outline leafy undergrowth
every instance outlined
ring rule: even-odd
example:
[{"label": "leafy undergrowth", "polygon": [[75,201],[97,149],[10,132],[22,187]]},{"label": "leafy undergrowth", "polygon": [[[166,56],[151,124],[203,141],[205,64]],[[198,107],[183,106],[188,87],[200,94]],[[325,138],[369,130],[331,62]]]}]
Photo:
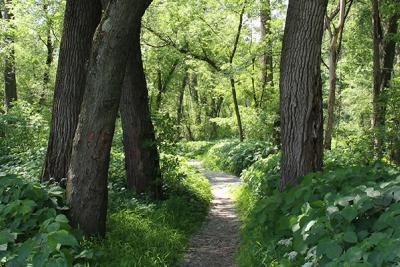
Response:
[{"label": "leafy undergrowth", "polygon": [[215,143],[216,142],[206,141],[191,141],[189,142],[183,142],[179,143],[178,149],[179,153],[180,154],[188,158],[195,159],[199,159],[203,157]]},{"label": "leafy undergrowth", "polygon": [[352,167],[331,169],[323,172],[310,174],[301,179],[301,184],[282,193],[276,191],[278,166],[273,157],[257,163],[243,173],[244,184],[238,198],[238,207],[244,221],[244,227],[241,234],[241,247],[237,257],[240,266],[393,266],[400,262],[400,194],[400,172],[387,166],[379,165],[368,167]]},{"label": "leafy undergrowth", "polygon": [[57,186],[48,186],[40,184],[31,178],[27,179],[0,173],[0,266],[26,266],[31,263],[35,266],[77,266],[81,265],[90,266],[174,266],[178,265],[190,235],[200,227],[206,216],[211,198],[210,186],[207,180],[195,170],[185,166],[181,159],[170,155],[162,155],[162,170],[165,181],[164,187],[167,199],[163,201],[155,202],[148,199],[144,196],[139,196],[125,189],[125,182],[120,170],[123,166],[123,159],[119,153],[114,153],[110,170],[109,197],[108,230],[106,239],[101,241],[91,240],[84,240],[80,233],[72,230],[64,213],[66,209],[64,201],[65,193],[63,189]]},{"label": "leafy undergrowth", "polygon": [[270,144],[265,142],[257,141],[247,141],[243,142],[228,140],[218,143],[210,148],[204,159],[204,163],[207,168],[215,170],[220,170],[237,175],[240,175],[242,171],[259,159],[264,158],[271,154],[274,150]]},{"label": "leafy undergrowth", "polygon": [[28,182],[24,179],[13,175],[5,175],[0,173],[0,266],[27,266],[28,262],[36,266],[70,266],[74,263],[84,262],[90,258],[86,251],[81,249],[79,243],[82,238],[79,234],[72,231],[68,223],[68,219],[61,212],[65,210],[64,197],[64,192],[59,186],[47,186],[32,182]]},{"label": "leafy undergrowth", "polygon": [[[36,113],[32,106],[26,103],[18,104],[7,114],[0,114],[0,138],[0,162],[0,266],[15,267],[31,265],[34,267],[55,266],[175,266],[179,264],[189,237],[202,223],[206,216],[211,198],[211,189],[207,179],[194,170],[185,165],[182,158],[165,154],[161,156],[161,163],[166,201],[153,201],[144,195],[138,195],[126,189],[124,155],[121,143],[122,131],[119,126],[114,137],[109,170],[109,204],[107,228],[107,236],[105,240],[85,240],[79,232],[72,230],[66,215],[65,192],[61,187],[40,184],[38,180],[42,168],[47,140],[47,124],[45,116]],[[167,137],[170,132],[161,132],[162,148],[172,153],[177,149]]]},{"label": "leafy undergrowth", "polygon": [[210,186],[207,180],[196,171],[186,166],[176,157],[169,155],[162,155],[162,169],[165,181],[165,187],[168,199],[162,202],[152,202],[148,200],[136,198],[134,194],[125,189],[123,183],[116,178],[111,184],[110,201],[108,224],[108,232],[105,240],[88,242],[86,246],[99,254],[94,264],[101,266],[177,266],[181,260],[190,235],[200,227],[206,216],[211,198]]}]

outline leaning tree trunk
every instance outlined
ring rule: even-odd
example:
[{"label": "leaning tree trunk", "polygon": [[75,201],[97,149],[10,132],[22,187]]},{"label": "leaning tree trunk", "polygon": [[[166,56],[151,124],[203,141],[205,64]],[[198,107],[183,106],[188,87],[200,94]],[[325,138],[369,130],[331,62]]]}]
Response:
[{"label": "leaning tree trunk", "polygon": [[[243,128],[242,123],[239,106],[236,92],[234,74],[231,74],[230,83],[231,87],[231,91],[233,100],[235,113],[237,121],[240,142],[244,142],[244,132]],[[231,53],[229,58],[229,62],[231,66],[232,67],[237,50],[242,29],[243,25],[243,22],[244,14],[246,6],[246,2],[245,2],[242,8],[239,18],[239,23],[236,35],[234,41],[233,45],[233,49]]]},{"label": "leaning tree trunk", "polygon": [[127,64],[120,105],[121,118],[123,129],[123,139],[125,155],[125,163],[127,175],[128,187],[135,190],[138,193],[148,192],[158,199],[162,195],[161,184],[161,179],[158,153],[154,129],[149,108],[149,103],[147,86],[143,67],[141,50],[140,46],[141,20],[135,22],[136,27],[134,33],[130,39],[130,53]]},{"label": "leaning tree trunk", "polygon": [[327,4],[327,0],[290,0],[289,3],[282,51],[280,85],[282,157],[281,166],[281,177],[280,190],[284,190],[289,185],[297,184],[299,177],[311,172],[321,170],[323,159],[323,127],[322,104],[322,88],[320,64],[321,60],[321,48],[323,32],[324,18]]},{"label": "leaning tree trunk", "polygon": [[90,0],[82,1],[68,0],[66,6],[63,35],[61,44],[54,96],[51,127],[46,158],[42,177],[42,181],[48,181],[51,177],[58,181],[67,176],[67,171],[69,165],[73,139],[77,125],[85,87],[86,73],[86,65],[91,51],[93,35],[100,20],[101,16],[101,3],[97,0]]},{"label": "leaning tree trunk", "polygon": [[239,134],[239,138],[240,142],[243,142],[244,140],[244,134],[241,117],[238,103],[235,85],[235,81],[232,77],[230,80],[232,97],[233,97],[234,107],[236,118],[238,126]]},{"label": "leaning tree trunk", "polygon": [[[121,98],[122,87],[128,58],[131,38],[137,25],[148,5],[147,1],[117,0],[113,0],[109,5],[96,32],[93,43],[93,47],[88,67],[88,71],[82,108],[74,140],[70,165],[68,173],[67,192],[67,199],[70,206],[70,219],[73,226],[78,227],[87,235],[99,235],[104,236],[106,228],[107,200],[107,177],[111,147],[115,126],[115,122]],[[135,57],[139,56],[132,53],[131,56]]]},{"label": "leaning tree trunk", "polygon": [[13,28],[12,21],[14,16],[11,12],[10,8],[12,4],[12,0],[7,0],[3,18],[7,21],[8,26],[8,30],[5,36],[5,48],[6,52],[4,64],[4,77],[5,89],[4,94],[5,106],[6,110],[10,109],[12,105],[12,102],[17,100],[17,85],[16,80],[15,61],[14,36],[12,32]]}]

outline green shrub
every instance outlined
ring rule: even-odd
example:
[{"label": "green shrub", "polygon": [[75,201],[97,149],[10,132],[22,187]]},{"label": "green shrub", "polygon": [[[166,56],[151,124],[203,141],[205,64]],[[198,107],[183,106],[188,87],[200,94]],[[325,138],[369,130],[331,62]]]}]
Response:
[{"label": "green shrub", "polygon": [[213,169],[222,170],[236,175],[240,175],[242,171],[248,167],[252,164],[257,160],[261,158],[265,158],[269,155],[274,151],[272,147],[268,143],[264,142],[248,141],[244,142],[234,141],[222,141],[211,147],[205,158],[205,165],[209,168]]},{"label": "green shrub", "polygon": [[188,158],[199,158],[205,155],[209,150],[215,143],[216,142],[204,141],[193,141],[189,142],[183,142],[179,143],[179,145],[178,149],[179,153],[180,154]]},{"label": "green shrub", "polygon": [[47,145],[48,127],[48,120],[46,112],[40,112],[32,105],[23,101],[18,101],[13,104],[13,108],[6,114],[0,114],[0,172],[12,173],[27,179],[38,179],[42,167]]},{"label": "green shrub", "polygon": [[22,101],[13,103],[13,107],[8,113],[2,114],[0,112],[0,155],[18,154],[36,151],[38,149],[47,145],[48,127],[48,122],[44,115],[39,112],[29,103]]},{"label": "green shrub", "polygon": [[238,260],[241,266],[392,266],[400,262],[400,256],[398,249],[400,242],[400,172],[386,167],[377,166],[373,167],[353,167],[309,174],[302,179],[300,184],[282,193],[272,188],[272,194],[259,199],[249,214],[242,235],[241,247],[238,255]]},{"label": "green shrub", "polygon": [[280,173],[280,162],[281,158],[280,153],[276,153],[278,154],[273,154],[265,158],[260,159],[255,162],[249,167],[243,171],[241,177],[244,184],[248,189],[254,197],[254,199],[258,199],[271,194],[278,186],[279,179]]},{"label": "green shrub", "polygon": [[33,264],[33,266],[71,266],[79,261],[90,258],[90,251],[81,251],[79,243],[80,235],[72,232],[67,217],[60,212],[66,209],[63,202],[64,192],[60,187],[55,186],[49,187],[31,182],[28,182],[16,176],[0,174],[0,265],[11,266],[25,266],[28,264]]}]

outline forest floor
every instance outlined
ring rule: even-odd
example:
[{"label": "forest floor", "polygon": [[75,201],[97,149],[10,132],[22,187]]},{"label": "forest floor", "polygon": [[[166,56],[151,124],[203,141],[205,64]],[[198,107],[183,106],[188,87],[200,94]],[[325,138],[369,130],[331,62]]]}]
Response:
[{"label": "forest floor", "polygon": [[212,186],[213,199],[210,211],[206,221],[199,232],[193,236],[190,242],[188,251],[185,257],[183,267],[220,267],[218,266],[228,267],[235,266],[234,259],[235,253],[239,245],[239,220],[236,214],[232,193],[231,192],[232,186],[241,184],[238,177],[223,173],[207,171],[201,166],[201,162],[193,160],[189,160],[189,165],[196,167],[202,174],[208,178]]}]

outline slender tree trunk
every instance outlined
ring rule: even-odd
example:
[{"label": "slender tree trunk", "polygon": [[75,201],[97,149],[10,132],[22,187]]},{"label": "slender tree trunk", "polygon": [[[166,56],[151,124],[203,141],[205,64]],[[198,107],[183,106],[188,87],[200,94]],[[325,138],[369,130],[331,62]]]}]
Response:
[{"label": "slender tree trunk", "polygon": [[337,72],[337,48],[332,46],[330,47],[329,64],[329,88],[328,105],[327,124],[325,132],[325,141],[324,143],[325,149],[331,150],[332,144],[332,138],[334,123],[334,116],[336,100],[336,94]]},{"label": "slender tree trunk", "polygon": [[259,103],[258,102],[256,88],[254,75],[255,69],[255,58],[253,58],[252,61],[252,72],[251,76],[252,90],[254,105],[255,108],[259,107]]},{"label": "slender tree trunk", "polygon": [[[395,164],[400,165],[400,136],[398,135],[394,135],[391,141],[391,145],[390,158]],[[399,114],[395,114],[398,115],[394,118],[393,123],[393,128],[396,129],[400,130],[400,116]]]},{"label": "slender tree trunk", "polygon": [[161,70],[158,70],[157,74],[158,84],[158,92],[156,100],[156,107],[157,111],[160,110],[162,103],[162,97],[163,95],[166,91],[168,86],[171,81],[176,70],[179,64],[179,60],[175,60],[171,67],[171,68],[163,81],[162,79],[162,75]]},{"label": "slender tree trunk", "polygon": [[[70,165],[68,173],[67,194],[67,199],[70,206],[70,219],[73,226],[81,228],[86,235],[99,235],[104,236],[105,232],[107,208],[107,176],[110,154],[116,119],[120,101],[129,51],[131,38],[138,26],[137,23],[142,16],[149,3],[145,1],[115,0],[110,2],[97,29],[93,43],[93,48],[90,58],[82,108],[74,140]],[[130,54],[135,58],[139,55]]]},{"label": "slender tree trunk", "polygon": [[265,96],[267,88],[271,88],[274,86],[273,71],[273,44],[271,38],[272,33],[271,26],[271,5],[270,0],[262,0],[261,3],[260,22],[261,20],[261,37],[266,47],[265,54],[261,59],[261,93],[260,104],[261,106]]},{"label": "slender tree trunk", "polygon": [[45,14],[47,27],[46,30],[46,50],[47,48],[46,66],[45,71],[43,75],[43,81],[45,93],[49,88],[48,87],[50,80],[50,72],[54,57],[53,58],[54,52],[54,47],[52,38],[51,33],[53,27],[53,23],[51,18],[49,17],[48,8],[48,3],[46,0],[43,5],[43,9]]},{"label": "slender tree trunk", "polygon": [[[331,37],[329,51],[329,90],[328,105],[327,124],[325,132],[325,140],[324,145],[326,149],[330,150],[332,146],[332,138],[334,125],[334,121],[336,100],[337,71],[338,57],[338,52],[339,38],[342,34],[345,22],[346,12],[346,0],[340,0],[339,22],[330,33]],[[331,20],[327,23],[331,24]]]},{"label": "slender tree trunk", "polygon": [[162,98],[163,90],[162,75],[161,70],[158,70],[157,73],[157,89],[156,106],[156,110],[159,111],[161,107]]},{"label": "slender tree trunk", "polygon": [[240,142],[243,142],[244,140],[244,135],[241,119],[238,102],[237,99],[235,85],[235,80],[231,78],[230,80],[232,96],[233,96],[234,105],[235,113],[238,125],[239,133],[239,138]]},{"label": "slender tree trunk", "polygon": [[[240,111],[237,98],[234,75],[232,73],[231,75],[230,82],[231,86],[231,90],[234,104],[234,108],[238,126],[239,136],[240,142],[244,142],[244,132],[243,130],[241,118]],[[237,50],[241,33],[243,25],[243,19],[246,5],[245,7],[246,1],[241,11],[239,19],[239,23],[238,28],[234,42],[233,47],[233,49],[230,55],[229,62],[232,67],[233,63]]]},{"label": "slender tree trunk", "polygon": [[321,170],[323,159],[323,127],[322,104],[322,86],[320,65],[321,59],[321,50],[324,22],[327,0],[291,0],[289,3],[282,51],[280,85],[282,157],[281,168],[281,177],[280,190],[285,190],[288,185],[297,184],[299,177],[311,172]]},{"label": "slender tree trunk", "polygon": [[177,113],[177,123],[180,124],[183,114],[183,105],[184,95],[188,80],[188,73],[186,69],[184,75],[178,98]]},{"label": "slender tree trunk", "polygon": [[93,35],[100,20],[101,14],[101,3],[97,0],[89,0],[83,1],[67,0],[66,7],[63,33],[61,45],[56,80],[52,113],[52,118],[50,134],[46,158],[42,177],[42,181],[48,181],[51,177],[58,181],[67,176],[67,172],[70,160],[73,139],[78,122],[78,118],[84,93],[86,74],[86,65],[91,51]]},{"label": "slender tree trunk", "polygon": [[374,158],[377,160],[382,158],[383,135],[382,130],[383,126],[382,109],[382,105],[380,97],[381,93],[380,88],[382,80],[381,65],[381,61],[383,50],[383,31],[380,18],[379,7],[379,0],[372,0],[372,16],[373,38],[373,109],[372,126],[374,130]]},{"label": "slender tree trunk", "polygon": [[151,118],[146,80],[142,60],[142,55],[140,46],[141,20],[134,23],[138,25],[129,41],[130,45],[130,55],[128,59],[120,106],[121,115],[123,130],[123,139],[125,155],[125,162],[127,175],[128,187],[135,190],[138,194],[148,192],[156,198],[160,198],[162,194],[161,185],[161,178],[158,153],[154,129]]},{"label": "slender tree trunk", "polygon": [[12,31],[14,27],[12,23],[14,16],[11,11],[10,8],[13,4],[12,0],[6,0],[6,6],[4,12],[4,18],[7,22],[8,27],[8,31],[5,38],[5,45],[6,55],[4,59],[4,77],[5,89],[4,93],[5,107],[6,111],[10,109],[12,105],[12,102],[17,100],[17,93],[16,72],[15,55],[14,42],[15,44],[14,37]]},{"label": "slender tree trunk", "polygon": [[195,121],[196,125],[202,124],[201,123],[201,108],[200,101],[198,93],[198,81],[197,74],[192,72],[191,79],[189,86],[192,99],[193,103],[194,101],[195,111]]}]

